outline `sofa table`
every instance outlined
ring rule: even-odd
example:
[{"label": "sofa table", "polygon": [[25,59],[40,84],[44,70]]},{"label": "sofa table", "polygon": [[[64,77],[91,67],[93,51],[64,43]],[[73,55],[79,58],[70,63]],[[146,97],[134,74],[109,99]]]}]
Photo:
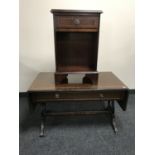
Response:
[{"label": "sofa table", "polygon": [[[125,111],[127,107],[128,89],[126,85],[122,82],[111,72],[98,72],[97,75],[97,79],[96,83],[91,84],[89,83],[69,83],[59,84],[55,83],[55,73],[49,72],[40,72],[36,78],[33,82],[28,91],[29,94],[30,104],[33,108],[34,107],[38,104],[42,105],[41,106],[41,127],[40,136],[43,137],[44,135],[44,124],[46,116],[68,115],[73,115],[96,114],[100,114],[104,112],[108,112],[111,114],[112,122],[112,126],[114,130],[115,134],[118,131],[116,126],[115,119],[115,106],[114,108],[115,103],[118,103],[122,109],[123,110]],[[88,100],[96,100],[94,101],[100,100],[102,105],[104,105],[104,109],[101,111],[90,111],[58,112],[54,112],[48,111],[46,107],[47,103],[63,101],[86,101]]]}]

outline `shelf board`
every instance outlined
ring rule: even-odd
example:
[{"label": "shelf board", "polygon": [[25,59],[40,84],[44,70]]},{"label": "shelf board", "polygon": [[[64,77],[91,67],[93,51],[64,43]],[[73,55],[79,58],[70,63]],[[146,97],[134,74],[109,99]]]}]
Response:
[{"label": "shelf board", "polygon": [[84,66],[58,66],[57,71],[58,72],[93,72],[97,70],[90,68],[92,67]]}]

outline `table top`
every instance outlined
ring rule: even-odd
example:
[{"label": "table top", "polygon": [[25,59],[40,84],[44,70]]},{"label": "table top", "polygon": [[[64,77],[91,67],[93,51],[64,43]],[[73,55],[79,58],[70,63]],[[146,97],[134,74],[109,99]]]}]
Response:
[{"label": "table top", "polygon": [[56,73],[48,72],[40,72],[36,78],[33,82],[28,91],[30,92],[34,92],[51,91],[74,91],[97,90],[105,90],[122,89],[128,89],[126,85],[118,78],[111,72],[99,72],[98,75],[98,79],[97,84],[87,84],[77,83],[59,84],[55,84],[55,78],[54,74]]}]

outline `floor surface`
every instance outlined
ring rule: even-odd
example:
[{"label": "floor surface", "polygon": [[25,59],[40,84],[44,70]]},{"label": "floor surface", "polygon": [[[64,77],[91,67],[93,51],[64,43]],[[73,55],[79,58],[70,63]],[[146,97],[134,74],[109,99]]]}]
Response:
[{"label": "floor surface", "polygon": [[[84,116],[72,116],[58,117],[48,118],[46,122],[46,129],[45,131],[46,137],[40,138],[39,135],[40,124],[39,109],[35,112],[27,117],[23,117],[25,118],[20,121],[20,155],[134,155],[135,149],[135,98],[134,94],[129,95],[127,111],[122,111],[120,107],[116,104],[116,119],[119,132],[115,135],[112,128],[109,115]],[[26,99],[22,98],[20,100],[20,107],[26,103]],[[20,113],[24,114],[24,110],[20,109]],[[59,104],[56,108],[60,108]]]}]

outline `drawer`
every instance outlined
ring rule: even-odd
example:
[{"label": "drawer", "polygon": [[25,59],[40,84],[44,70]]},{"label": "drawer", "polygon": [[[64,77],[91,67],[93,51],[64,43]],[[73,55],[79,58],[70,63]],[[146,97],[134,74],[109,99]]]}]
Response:
[{"label": "drawer", "polygon": [[62,101],[67,100],[105,100],[112,99],[119,100],[123,99],[124,95],[124,92],[122,91],[93,91],[87,92],[89,91],[85,91],[81,92],[43,92],[33,93],[31,94],[32,98],[32,101],[35,102],[40,102],[53,101],[58,100]]},{"label": "drawer", "polygon": [[81,16],[83,15],[79,16],[81,15],[75,16],[77,15],[72,15],[68,16],[70,15],[62,16],[62,15],[60,16],[55,16],[55,23],[56,29],[64,28],[65,29],[70,29],[68,28],[77,29],[82,29],[86,28],[93,29],[97,29],[99,26],[99,16]]}]

